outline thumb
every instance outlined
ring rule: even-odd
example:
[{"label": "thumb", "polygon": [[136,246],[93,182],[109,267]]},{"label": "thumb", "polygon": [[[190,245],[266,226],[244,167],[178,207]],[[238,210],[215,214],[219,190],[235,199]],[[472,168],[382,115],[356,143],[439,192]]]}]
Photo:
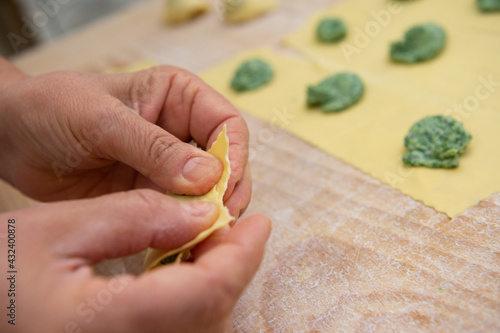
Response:
[{"label": "thumb", "polygon": [[202,195],[206,193],[215,185],[222,175],[223,165],[218,159],[204,151],[180,140],[160,127],[147,121],[127,108],[117,113],[112,126],[105,131],[105,137],[99,148],[101,152],[105,157],[120,161],[130,166],[151,180],[162,188],[176,194],[197,195]]},{"label": "thumb", "polygon": [[[166,250],[172,250],[194,239],[198,234],[212,225],[218,216],[218,210],[215,204],[208,202],[197,202],[181,203],[166,195],[152,190],[136,190],[132,191],[116,193],[96,198],[61,202],[42,205],[27,210],[32,216],[24,220],[42,221],[46,223],[33,223],[28,229],[36,235],[45,235],[39,245],[43,247],[52,247],[55,254],[62,257],[83,259],[87,263],[93,264],[104,260],[136,254],[149,247]],[[49,234],[44,230],[53,230]]]}]

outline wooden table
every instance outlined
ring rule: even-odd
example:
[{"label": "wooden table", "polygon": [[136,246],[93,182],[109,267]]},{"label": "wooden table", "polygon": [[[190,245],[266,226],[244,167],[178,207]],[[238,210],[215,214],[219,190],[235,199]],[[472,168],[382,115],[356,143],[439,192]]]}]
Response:
[{"label": "wooden table", "polygon": [[[282,130],[271,127],[249,115],[245,115],[252,134],[251,145],[258,151],[251,163],[254,179],[253,200],[247,214],[264,213],[273,219],[274,227],[263,264],[234,311],[234,328],[238,332],[422,331],[500,331],[500,195],[494,195],[453,220],[335,158],[324,153]],[[62,39],[14,59],[15,63],[30,74],[66,69],[98,72],[110,67],[128,64],[147,58],[160,63],[173,64],[197,72],[245,49],[264,44],[279,48],[279,40],[304,22],[308,15],[332,2],[324,0],[307,1],[285,0],[276,12],[246,24],[227,27],[214,12],[185,25],[167,28],[160,21],[161,1],[149,1],[133,7]],[[0,195],[2,211],[35,204],[3,184]],[[127,264],[132,271],[137,270],[138,256],[121,262],[107,263],[105,267]]]}]

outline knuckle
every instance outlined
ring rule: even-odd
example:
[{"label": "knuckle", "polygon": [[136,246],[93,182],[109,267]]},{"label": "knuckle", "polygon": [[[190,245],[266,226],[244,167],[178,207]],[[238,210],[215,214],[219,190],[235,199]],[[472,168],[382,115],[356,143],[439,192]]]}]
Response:
[{"label": "knuckle", "polygon": [[188,83],[199,78],[194,74],[181,68],[173,66],[157,66],[149,69],[144,72],[144,78],[143,82],[149,86],[153,87],[159,85],[164,86],[166,82],[173,81],[177,83],[188,82]]},{"label": "knuckle", "polygon": [[175,68],[175,73],[172,77],[172,84],[183,88],[182,90],[187,92],[191,94],[199,90],[201,81],[198,76],[188,71],[179,68]]},{"label": "knuckle", "polygon": [[131,102],[131,108],[137,112],[140,112],[140,109],[151,100],[153,94],[152,92],[157,88],[157,83],[162,81],[158,77],[158,71],[153,68],[144,71],[139,74],[138,80],[134,80],[132,85],[129,91],[129,98]]},{"label": "knuckle", "polygon": [[153,172],[157,172],[164,171],[166,166],[172,158],[172,156],[179,155],[182,149],[180,142],[176,141],[169,137],[162,135],[157,135],[149,139],[148,152],[148,156],[151,163],[152,168]]}]

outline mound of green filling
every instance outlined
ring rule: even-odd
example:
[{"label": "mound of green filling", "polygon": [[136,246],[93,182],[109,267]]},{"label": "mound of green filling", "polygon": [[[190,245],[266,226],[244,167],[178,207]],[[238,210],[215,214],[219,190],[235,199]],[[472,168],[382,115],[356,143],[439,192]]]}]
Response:
[{"label": "mound of green filling", "polygon": [[231,82],[231,87],[236,91],[241,92],[250,90],[254,90],[266,84],[271,81],[274,75],[272,67],[266,62],[260,59],[252,59],[247,61],[240,65],[233,78]]},{"label": "mound of green filling", "polygon": [[393,61],[407,63],[415,63],[429,60],[434,58],[441,53],[444,48],[446,41],[446,34],[442,27],[433,23],[428,23],[413,27],[406,32],[403,40],[392,44],[390,48],[390,56]]},{"label": "mound of green filling", "polygon": [[480,10],[484,12],[500,11],[500,0],[478,0],[477,3]]},{"label": "mound of green filling", "polygon": [[405,146],[409,151],[404,154],[403,159],[404,164],[408,166],[422,166],[432,168],[453,168],[459,166],[459,155],[463,153],[471,139],[471,135],[464,129],[462,123],[446,116],[429,116],[414,124],[405,138],[404,142]]},{"label": "mound of green filling", "polygon": [[176,254],[175,254],[161,260],[160,263],[162,265],[167,265],[175,262],[177,258],[180,254],[180,253]]},{"label": "mound of green filling", "polygon": [[325,43],[333,43],[338,42],[343,39],[346,35],[347,30],[345,25],[343,21],[337,18],[325,18],[319,23],[317,28],[316,35],[319,41]]},{"label": "mound of green filling", "polygon": [[307,105],[310,107],[319,107],[325,112],[339,112],[355,104],[362,98],[364,91],[364,86],[362,81],[357,75],[350,73],[340,73],[327,78],[315,86],[308,86],[307,91]]}]

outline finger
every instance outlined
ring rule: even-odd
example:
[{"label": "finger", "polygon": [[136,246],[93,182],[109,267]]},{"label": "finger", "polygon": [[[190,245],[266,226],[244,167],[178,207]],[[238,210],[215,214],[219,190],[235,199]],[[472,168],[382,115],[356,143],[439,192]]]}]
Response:
[{"label": "finger", "polygon": [[[229,142],[229,155],[228,153],[231,169],[231,173],[224,199],[227,200],[232,194],[238,182],[240,182],[248,165],[247,163],[248,159],[248,138],[249,136],[247,127],[242,117],[237,117],[235,118],[231,118],[226,121],[227,131]],[[209,140],[209,145],[216,140],[218,135],[222,130],[224,123],[221,123],[219,127],[214,131]]]},{"label": "finger", "polygon": [[250,202],[252,191],[252,179],[250,169],[248,165],[245,172],[241,180],[236,184],[235,188],[230,196],[225,203],[228,208],[231,215],[238,218],[244,213],[248,206]]},{"label": "finger", "polygon": [[[169,93],[166,97],[164,110],[158,122],[160,126],[180,137],[191,137],[203,147],[210,147],[226,124],[229,143],[229,158],[231,165],[231,173],[226,194],[226,199],[231,195],[237,183],[243,176],[247,165],[249,148],[248,149],[249,135],[248,128],[245,121],[233,105],[220,94],[214,90],[197,77],[192,74],[183,71],[178,73],[172,81]],[[181,119],[190,126],[179,126],[177,121]]]},{"label": "finger", "polygon": [[134,185],[131,187],[134,189],[151,189],[161,193],[165,193],[165,189],[159,186],[150,179],[141,174],[137,174],[134,181]]},{"label": "finger", "polygon": [[202,147],[209,148],[222,130],[223,124],[227,125],[230,146],[229,155],[232,171],[228,186],[228,196],[232,193],[236,183],[242,178],[247,164],[249,135],[247,126],[243,118],[232,104],[220,94],[206,84],[194,74],[172,66],[160,66],[137,73],[118,76],[110,76],[106,79],[111,93],[133,109],[145,119],[150,122],[155,123],[182,141],[193,139]]},{"label": "finger", "polygon": [[[119,308],[114,309],[129,319],[127,326],[133,328],[140,328],[144,331],[183,331],[194,322],[202,327],[212,325],[225,319],[232,309],[246,286],[250,281],[257,270],[263,256],[265,244],[270,233],[270,221],[262,216],[253,216],[243,221],[230,231],[223,241],[216,247],[205,253],[192,264],[182,264],[178,266],[162,267],[141,276],[128,285],[122,294],[117,295],[116,303]],[[167,315],[175,320],[165,319]]]},{"label": "finger", "polygon": [[31,210],[34,220],[39,220],[44,216],[54,224],[56,232],[48,234],[44,231],[39,231],[46,237],[40,246],[52,247],[55,255],[65,257],[85,260],[84,264],[101,262],[101,260],[121,257],[137,253],[149,247],[167,250],[174,249],[195,238],[197,234],[206,229],[214,222],[218,214],[216,205],[206,202],[181,203],[163,194],[150,190],[138,190],[113,194],[97,198],[44,205]]},{"label": "finger", "polygon": [[[226,282],[225,287],[230,288],[232,283],[233,290],[236,291],[244,288],[256,272],[264,254],[264,248],[271,231],[271,222],[267,217],[260,215],[254,215],[242,221],[233,228],[228,234],[226,239],[218,246],[205,253],[202,253],[199,257],[195,257],[195,262],[198,267],[203,267],[205,270],[217,272],[223,276]],[[239,261],[238,265],[235,263]]]},{"label": "finger", "polygon": [[209,148],[216,139],[225,123],[230,144],[229,151],[229,158],[231,165],[231,174],[226,193],[230,196],[236,184],[242,177],[246,168],[248,157],[249,132],[245,121],[238,111],[230,102],[195,75],[174,67],[169,67],[163,72],[157,69],[154,73],[158,76],[167,76],[163,79],[149,80],[155,82],[170,82],[168,92],[164,99],[164,104],[162,112],[157,121],[158,125],[179,138],[186,139],[193,138],[201,147]]},{"label": "finger", "polygon": [[226,238],[228,233],[230,232],[231,228],[230,226],[226,226],[217,230],[213,233],[206,239],[202,242],[198,244],[190,251],[193,259],[199,257],[203,254],[209,251],[213,248],[219,245]]},{"label": "finger", "polygon": [[106,117],[112,119],[112,124],[107,124],[104,138],[98,147],[100,157],[118,160],[132,167],[162,188],[177,194],[201,195],[207,193],[217,182],[220,178],[222,173],[222,163],[215,157],[189,144],[183,142],[163,129],[145,120],[123,105],[118,105],[113,110],[109,111]]},{"label": "finger", "polygon": [[225,333],[229,333],[233,332],[232,316],[228,316],[230,317],[226,320],[225,330],[224,331]]}]

